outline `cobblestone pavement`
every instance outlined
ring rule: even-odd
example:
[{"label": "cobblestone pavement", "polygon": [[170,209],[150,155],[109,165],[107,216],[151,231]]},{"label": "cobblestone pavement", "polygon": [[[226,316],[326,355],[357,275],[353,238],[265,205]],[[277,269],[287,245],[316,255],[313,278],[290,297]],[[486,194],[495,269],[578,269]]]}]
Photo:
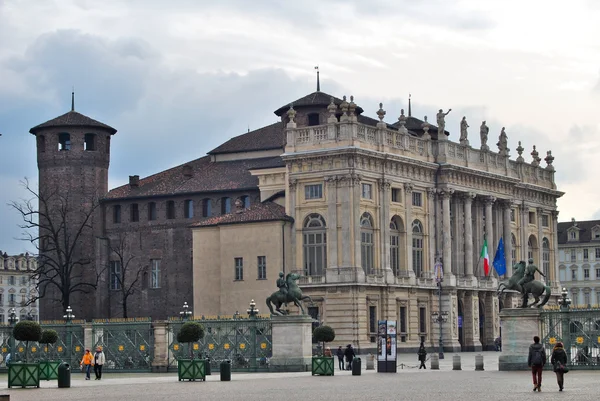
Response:
[{"label": "cobblestone pavement", "polygon": [[[474,353],[462,353],[462,371],[452,371],[452,354],[447,354],[445,359],[440,362],[440,370],[421,370],[406,367],[395,374],[376,373],[372,370],[363,370],[361,376],[353,376],[347,371],[336,371],[333,377],[312,376],[308,373],[260,373],[250,374],[232,373],[232,382],[221,382],[218,373],[208,377],[207,382],[178,382],[175,374],[106,374],[102,381],[85,381],[81,373],[73,373],[71,388],[58,389],[55,381],[43,382],[40,389],[7,389],[6,375],[0,376],[0,394],[11,394],[11,401],[44,400],[77,400],[97,398],[104,401],[121,400],[133,401],[174,399],[178,401],[195,400],[315,400],[339,398],[345,400],[472,400],[483,401],[530,400],[532,396],[539,400],[575,400],[579,401],[598,400],[600,371],[572,371],[565,376],[565,392],[558,393],[554,373],[545,370],[542,393],[532,394],[531,375],[527,372],[497,372],[497,353],[485,353],[486,371],[474,371]],[[414,365],[415,355],[401,355],[399,362]]]}]

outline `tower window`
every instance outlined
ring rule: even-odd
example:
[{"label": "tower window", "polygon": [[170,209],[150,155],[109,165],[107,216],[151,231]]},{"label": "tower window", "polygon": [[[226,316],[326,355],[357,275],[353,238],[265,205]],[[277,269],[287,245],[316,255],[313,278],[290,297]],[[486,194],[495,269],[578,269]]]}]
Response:
[{"label": "tower window", "polygon": [[185,218],[193,218],[194,214],[193,205],[193,200],[185,200],[184,205],[184,210]]},{"label": "tower window", "polygon": [[231,198],[227,197],[225,197],[221,199],[221,214],[226,214],[231,213]]},{"label": "tower window", "polygon": [[58,149],[61,151],[67,151],[71,149],[71,147],[70,134],[66,133],[60,133],[59,136],[59,142]]},{"label": "tower window", "polygon": [[133,203],[135,204],[131,204],[130,209],[130,218],[131,222],[138,222],[139,220],[139,208],[137,203]]},{"label": "tower window", "polygon": [[310,113],[312,114],[308,114],[308,125],[310,126],[314,126],[319,125],[319,114],[317,113]]},{"label": "tower window", "polygon": [[167,219],[174,219],[175,217],[175,202],[173,201],[167,201]]},{"label": "tower window", "polygon": [[149,202],[148,205],[148,220],[151,221],[156,220],[157,217],[156,204],[155,202]]},{"label": "tower window", "polygon": [[41,135],[40,134],[37,138],[37,144],[39,153],[40,152],[45,152],[45,136]]},{"label": "tower window", "polygon": [[211,200],[208,198],[206,198],[202,200],[202,217],[210,217],[212,213],[211,212]]},{"label": "tower window", "polygon": [[121,223],[121,205],[114,205],[113,208],[113,223],[117,224],[120,223]]},{"label": "tower window", "polygon": [[84,143],[84,150],[87,151],[94,151],[96,150],[95,143],[95,139],[96,135],[91,133],[87,133],[89,134],[85,134]]}]

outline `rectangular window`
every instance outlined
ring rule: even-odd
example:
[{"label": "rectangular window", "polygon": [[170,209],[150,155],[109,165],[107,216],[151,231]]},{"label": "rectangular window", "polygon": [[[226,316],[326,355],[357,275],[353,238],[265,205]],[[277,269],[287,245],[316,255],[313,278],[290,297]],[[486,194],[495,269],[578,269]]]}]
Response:
[{"label": "rectangular window", "polygon": [[372,185],[370,184],[362,184],[362,198],[367,199],[372,199]]},{"label": "rectangular window", "polygon": [[172,201],[167,201],[166,205],[167,209],[167,219],[175,219],[175,202],[171,200]]},{"label": "rectangular window", "polygon": [[[595,277],[598,281],[600,278],[600,268],[597,268],[595,272],[596,276],[595,274]],[[599,305],[600,303],[600,298],[598,301]]]},{"label": "rectangular window", "polygon": [[121,223],[121,205],[114,205],[113,208],[113,223],[117,224],[120,223]]},{"label": "rectangular window", "polygon": [[417,278],[420,278],[422,273],[423,267],[423,238],[413,238],[413,246],[412,250],[413,254],[413,270]]},{"label": "rectangular window", "polygon": [[4,314],[0,314],[0,324],[4,324],[6,323]]},{"label": "rectangular window", "polygon": [[16,294],[9,294],[9,306],[14,306],[15,302],[16,302]]},{"label": "rectangular window", "polygon": [[584,305],[588,307],[590,307],[591,303],[590,297],[590,293],[584,293]]},{"label": "rectangular window", "polygon": [[363,270],[367,274],[374,274],[374,257],[373,250],[374,246],[373,241],[373,232],[361,232],[361,262]]},{"label": "rectangular window", "polygon": [[160,274],[161,260],[159,259],[152,259],[151,262],[150,288],[160,288]]},{"label": "rectangular window", "polygon": [[600,260],[600,248],[595,248],[595,258],[596,260]]},{"label": "rectangular window", "polygon": [[535,224],[535,212],[529,212],[529,224]]},{"label": "rectangular window", "polygon": [[400,308],[399,325],[399,333],[401,336],[401,342],[406,342],[407,326],[407,307],[405,306],[401,306]]},{"label": "rectangular window", "polygon": [[570,251],[570,256],[571,262],[576,262],[576,251],[577,250],[573,249],[571,250]]},{"label": "rectangular window", "polygon": [[424,334],[426,333],[427,323],[426,308],[424,307],[420,307],[419,310],[419,334]]},{"label": "rectangular window", "polygon": [[110,261],[110,268],[109,275],[110,273],[109,281],[110,289],[113,290],[120,290],[121,288],[121,265],[120,261]]},{"label": "rectangular window", "polygon": [[399,236],[391,234],[390,237],[390,266],[394,274],[398,277],[400,270],[400,251],[399,253],[400,245]]},{"label": "rectangular window", "polygon": [[369,332],[371,340],[371,342],[375,342],[376,337],[377,333],[377,310],[376,306],[369,306]]},{"label": "rectangular window", "polygon": [[4,302],[3,298],[3,294],[0,294],[0,305],[3,305],[3,300]]},{"label": "rectangular window", "polygon": [[227,214],[231,212],[231,198],[227,197],[225,197],[221,199],[221,214]]},{"label": "rectangular window", "polygon": [[584,261],[588,261],[589,256],[588,249],[585,249],[584,247],[583,252],[583,259]]},{"label": "rectangular window", "polygon": [[570,231],[569,234],[569,240],[576,240],[577,238],[577,233],[574,231]]},{"label": "rectangular window", "polygon": [[234,280],[239,281],[243,280],[243,258],[235,258],[234,261],[235,261],[235,265]]},{"label": "rectangular window", "polygon": [[202,217],[210,217],[211,215],[211,200],[207,198],[202,200]]},{"label": "rectangular window", "polygon": [[549,227],[549,216],[547,214],[543,214],[542,217],[542,226],[545,227]]},{"label": "rectangular window", "polygon": [[22,276],[21,279],[21,285],[23,286],[27,285],[27,278],[26,276]]},{"label": "rectangular window", "polygon": [[87,151],[94,151],[96,150],[95,143],[95,139],[96,135],[88,133],[89,134],[85,134],[84,141],[84,150]]},{"label": "rectangular window", "polygon": [[392,188],[391,193],[392,198],[392,202],[401,203],[401,189],[397,188]]},{"label": "rectangular window", "polygon": [[139,207],[137,203],[135,203],[130,205],[130,221],[133,222],[138,222],[139,220]]},{"label": "rectangular window", "polygon": [[257,275],[257,279],[261,280],[265,280],[267,278],[266,275],[266,256],[258,256],[257,259]]},{"label": "rectangular window", "polygon": [[148,219],[149,221],[153,221],[157,219],[156,203],[154,202],[149,202],[148,205]]},{"label": "rectangular window", "polygon": [[516,220],[515,209],[511,209],[510,214],[510,218],[511,222],[515,222]]},{"label": "rectangular window", "polygon": [[422,196],[421,192],[413,192],[412,195],[412,205],[418,207],[422,207]]},{"label": "rectangular window", "polygon": [[10,276],[9,279],[9,285],[15,285],[15,276]]},{"label": "rectangular window", "polygon": [[572,271],[572,281],[577,281],[577,270],[575,269],[573,270]]},{"label": "rectangular window", "polygon": [[322,192],[322,184],[312,184],[310,185],[305,185],[305,199],[320,199],[323,197]]},{"label": "rectangular window", "polygon": [[194,208],[193,210],[194,203],[193,205],[193,200],[185,200],[184,203],[184,214],[185,218],[189,218],[187,219],[193,218],[194,214]]},{"label": "rectangular window", "polygon": [[584,268],[584,279],[587,280],[588,280],[590,275],[590,271],[587,267],[585,270]]}]

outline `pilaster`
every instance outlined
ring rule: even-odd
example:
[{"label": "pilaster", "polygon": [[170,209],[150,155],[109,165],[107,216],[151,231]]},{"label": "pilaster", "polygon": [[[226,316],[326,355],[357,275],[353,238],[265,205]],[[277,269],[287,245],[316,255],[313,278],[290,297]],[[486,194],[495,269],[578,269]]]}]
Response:
[{"label": "pilaster", "polygon": [[[539,207],[536,210],[537,233],[538,241],[538,251],[536,256],[537,260],[534,262],[539,266],[541,271],[543,271],[543,230],[542,221],[543,209]],[[540,279],[547,283],[548,277],[540,277]],[[543,273],[546,274],[548,273]]]},{"label": "pilaster", "polygon": [[[485,206],[485,234],[487,242],[488,254],[491,260],[493,259],[494,251],[494,247],[493,222],[493,205],[496,200],[496,198],[492,196],[488,196],[484,198]],[[493,273],[493,269],[490,265],[490,275],[494,274]]]},{"label": "pilaster", "polygon": [[[296,206],[297,186],[298,182],[297,179],[289,179],[289,206],[288,215],[292,216],[295,222],[291,230],[290,237],[290,242],[292,245],[292,252],[290,252],[290,270],[303,270],[303,267],[297,265],[297,254],[302,247],[297,245],[297,230],[302,230],[301,224],[303,223],[298,224],[299,220],[296,214]],[[284,271],[287,266],[283,266]]]},{"label": "pilaster", "polygon": [[463,195],[464,209],[464,216],[465,222],[464,226],[465,248],[465,275],[469,278],[473,277],[474,272],[473,265],[473,247],[472,212],[472,202],[475,197],[475,193],[467,193]]},{"label": "pilaster", "polygon": [[405,196],[405,209],[406,231],[406,247],[405,245],[406,253],[406,274],[410,277],[416,276],[413,270],[412,249],[412,196],[413,186],[409,183],[404,184]]},{"label": "pilaster", "polygon": [[503,230],[503,234],[505,253],[506,272],[506,276],[508,277],[512,276],[512,253],[511,218],[511,209],[512,201],[506,200],[502,202]]},{"label": "pilaster", "polygon": [[452,263],[451,233],[450,218],[450,200],[454,191],[451,189],[444,189],[440,194],[442,198],[442,241],[443,261],[444,275],[449,277],[453,276]]},{"label": "pilaster", "polygon": [[335,268],[338,267],[338,232],[337,209],[337,187],[338,179],[334,176],[330,176],[325,179],[326,186],[327,206],[327,258],[329,267]]},{"label": "pilaster", "polygon": [[[429,264],[430,275],[433,273],[431,271],[436,262],[436,253],[437,249],[436,245],[435,218],[435,206],[436,188],[427,188],[428,216],[428,228],[427,232],[428,236]],[[407,247],[407,253],[409,250]]]},{"label": "pilaster", "polygon": [[380,257],[381,265],[380,267],[386,275],[386,282],[390,283],[394,283],[394,275],[391,269],[390,256],[390,192],[391,182],[386,179],[380,179],[378,181],[380,201],[380,228],[381,226],[380,234]]},{"label": "pilaster", "polygon": [[158,321],[152,323],[154,340],[154,346],[153,348],[154,354],[152,362],[152,373],[159,373],[167,372],[168,366],[168,347],[167,322],[163,321]]},{"label": "pilaster", "polygon": [[466,291],[463,300],[463,339],[463,344],[462,351],[470,352],[482,350],[479,331],[479,298],[476,291]]}]

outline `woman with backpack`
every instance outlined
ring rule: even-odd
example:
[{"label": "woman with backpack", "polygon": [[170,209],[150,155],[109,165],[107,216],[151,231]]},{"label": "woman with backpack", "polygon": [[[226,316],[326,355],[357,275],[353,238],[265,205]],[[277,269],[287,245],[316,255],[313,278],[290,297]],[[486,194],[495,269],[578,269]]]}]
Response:
[{"label": "woman with backpack", "polygon": [[562,342],[558,342],[554,347],[551,357],[551,364],[553,365],[553,369],[556,374],[557,379],[557,383],[559,387],[559,391],[563,391],[564,383],[564,374],[568,371],[565,366],[567,363],[568,359]]}]

